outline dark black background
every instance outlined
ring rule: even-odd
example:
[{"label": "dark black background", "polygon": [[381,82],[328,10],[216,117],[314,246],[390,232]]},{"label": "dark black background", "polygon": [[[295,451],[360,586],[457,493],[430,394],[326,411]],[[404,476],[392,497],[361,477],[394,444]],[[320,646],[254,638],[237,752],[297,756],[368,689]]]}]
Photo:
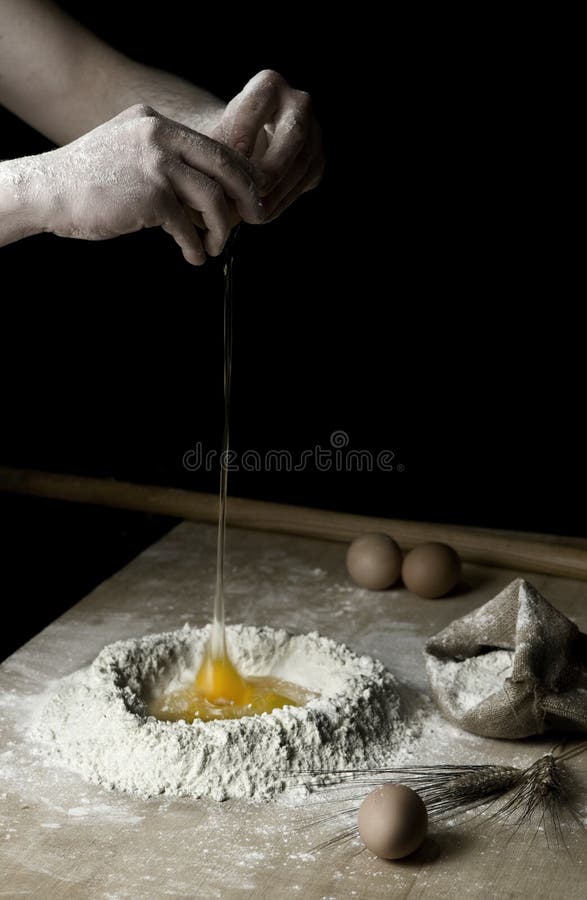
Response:
[{"label": "dark black background", "polygon": [[[526,29],[443,18],[383,23],[367,9],[317,24],[313,7],[297,6],[289,20],[276,21],[274,7],[208,9],[169,0],[160,8],[110,2],[63,4],[113,44],[143,62],[176,72],[229,99],[259,68],[276,68],[294,85],[311,91],[324,128],[329,164],[322,186],[268,227],[242,229],[236,265],[233,443],[236,450],[328,446],[332,430],[346,431],[353,449],[392,449],[403,470],[389,473],[235,473],[230,492],[239,495],[369,514],[584,535],[582,339],[569,263],[575,249],[571,233],[551,206],[565,174],[552,171],[546,146],[554,131],[565,140],[552,62],[543,47],[535,51]],[[209,449],[219,445],[222,421],[221,272],[216,262],[199,271],[187,266],[170,238],[156,231],[104,243],[85,243],[40,236],[0,250],[3,393],[0,458],[1,463],[216,490],[217,474],[185,471],[182,455],[199,440]],[[2,496],[4,600],[21,612],[5,641],[13,648],[172,523],[138,515]],[[41,152],[49,143],[0,109],[0,152],[4,158]]]}]

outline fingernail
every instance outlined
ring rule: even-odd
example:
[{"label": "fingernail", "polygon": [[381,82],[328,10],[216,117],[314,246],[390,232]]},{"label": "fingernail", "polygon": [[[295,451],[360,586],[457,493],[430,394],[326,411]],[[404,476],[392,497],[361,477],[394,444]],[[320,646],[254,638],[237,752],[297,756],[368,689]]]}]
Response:
[{"label": "fingernail", "polygon": [[266,217],[266,210],[263,202],[258,200],[258,205],[257,203],[259,217],[261,221],[264,221]]}]

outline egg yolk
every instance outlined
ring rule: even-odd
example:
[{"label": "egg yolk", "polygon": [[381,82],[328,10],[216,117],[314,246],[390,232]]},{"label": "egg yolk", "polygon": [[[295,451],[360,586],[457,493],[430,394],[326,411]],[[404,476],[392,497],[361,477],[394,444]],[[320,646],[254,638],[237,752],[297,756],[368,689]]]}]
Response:
[{"label": "egg yolk", "polygon": [[195,681],[195,689],[209,701],[220,704],[230,702],[242,705],[249,701],[251,693],[251,687],[237,671],[227,654],[217,658],[212,657],[211,651],[207,651]]},{"label": "egg yolk", "polygon": [[316,694],[289,682],[269,676],[242,678],[226,652],[221,657],[214,657],[208,649],[194,682],[185,687],[154,699],[150,705],[150,714],[161,720],[168,721],[184,720],[191,723],[195,720],[231,719],[271,712],[279,707],[303,705]]}]

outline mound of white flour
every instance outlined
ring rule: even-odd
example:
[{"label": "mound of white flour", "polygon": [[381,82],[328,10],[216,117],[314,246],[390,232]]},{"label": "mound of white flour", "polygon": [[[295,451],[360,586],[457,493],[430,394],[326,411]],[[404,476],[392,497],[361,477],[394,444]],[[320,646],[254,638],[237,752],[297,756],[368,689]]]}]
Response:
[{"label": "mound of white flour", "polygon": [[209,722],[163,722],[149,716],[147,706],[153,695],[193,680],[202,658],[210,629],[184,629],[107,645],[91,666],[57,683],[34,726],[33,736],[39,748],[53,762],[76,772],[92,782],[148,797],[159,794],[196,797],[270,799],[291,787],[290,773],[388,764],[417,734],[415,725],[406,726],[396,679],[377,660],[353,654],[347,647],[314,633],[292,636],[283,630],[235,625],[227,629],[228,648],[233,661],[244,676],[271,675],[320,693],[303,707],[284,707],[269,714]]}]

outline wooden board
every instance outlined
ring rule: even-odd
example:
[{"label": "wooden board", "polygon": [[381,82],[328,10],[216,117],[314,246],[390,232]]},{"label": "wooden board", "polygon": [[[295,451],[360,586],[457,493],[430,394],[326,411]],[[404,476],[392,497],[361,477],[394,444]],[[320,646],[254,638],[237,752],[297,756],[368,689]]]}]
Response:
[{"label": "wooden board", "polygon": [[[523,898],[584,897],[584,838],[571,840],[572,858],[563,848],[547,847],[543,834],[502,834],[489,823],[435,829],[417,856],[399,863],[384,863],[355,845],[315,853],[312,848],[335,830],[335,825],[316,826],[311,808],[158,799],[147,802],[97,788],[64,771],[42,767],[32,756],[23,732],[32,700],[51,681],[90,663],[102,647],[111,641],[208,621],[213,591],[216,529],[209,525],[182,524],[19,650],[0,667],[0,865],[2,897],[85,898],[112,900],[163,898],[317,898],[441,898],[472,897]],[[401,590],[372,595],[352,587],[344,574],[344,544],[241,530],[229,534],[229,620],[281,626],[300,632],[314,629],[379,658],[408,685],[424,690],[426,686],[421,651],[425,637],[484,602],[520,573],[468,565],[464,574],[472,589],[441,601],[422,601]],[[427,749],[439,762],[530,761],[550,742],[500,742],[482,739],[454,730],[449,741]],[[537,575],[528,576],[544,595],[587,630],[586,583]],[[575,766],[587,777],[584,759]]]}]

